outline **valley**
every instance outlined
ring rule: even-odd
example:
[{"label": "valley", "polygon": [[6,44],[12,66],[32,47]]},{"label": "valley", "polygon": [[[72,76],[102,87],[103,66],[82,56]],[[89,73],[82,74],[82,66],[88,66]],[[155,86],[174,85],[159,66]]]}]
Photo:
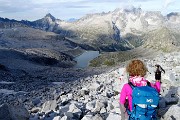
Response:
[{"label": "valley", "polygon": [[[14,120],[37,120],[41,119],[46,120],[105,120],[120,119],[119,103],[118,103],[120,91],[124,83],[127,82],[125,66],[130,59],[140,59],[145,62],[149,70],[152,74],[148,73],[147,79],[154,82],[154,74],[153,69],[155,64],[161,64],[167,72],[163,75],[159,114],[162,120],[170,119],[172,116],[179,120],[179,92],[180,68],[179,64],[180,28],[180,13],[173,13],[163,16],[160,12],[150,11],[144,11],[140,8],[133,8],[131,9],[118,9],[105,13],[90,14],[85,16],[78,20],[71,22],[64,21],[56,18],[49,13],[43,18],[33,21],[23,20],[19,21],[6,18],[0,18],[0,107],[0,111],[12,111],[6,114],[0,113],[0,117],[8,116],[9,118],[2,120],[9,120],[13,117]],[[177,114],[172,114],[173,110],[177,111]],[[123,81],[118,80],[123,77]],[[16,112],[16,109],[21,112]]]}]

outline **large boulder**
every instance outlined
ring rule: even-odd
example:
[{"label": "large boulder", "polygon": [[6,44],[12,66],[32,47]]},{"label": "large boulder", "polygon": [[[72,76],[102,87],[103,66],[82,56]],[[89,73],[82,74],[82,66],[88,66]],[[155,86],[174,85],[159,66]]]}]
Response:
[{"label": "large boulder", "polygon": [[165,120],[180,120],[180,114],[179,116],[180,107],[178,105],[174,105],[170,107],[163,117],[164,119]]},{"label": "large boulder", "polygon": [[56,100],[50,100],[52,101],[48,101],[43,104],[41,112],[43,112],[47,113],[53,110],[54,112],[56,110],[57,104]]},{"label": "large boulder", "polygon": [[67,112],[73,113],[73,117],[74,116],[79,119],[80,119],[81,115],[82,115],[82,111],[77,107],[77,104],[76,106],[73,102],[69,107],[69,111]]},{"label": "large boulder", "polygon": [[17,103],[19,104],[12,104],[14,105],[10,104],[2,104],[0,107],[0,120],[28,120],[30,116],[29,115],[28,111],[23,104]]}]

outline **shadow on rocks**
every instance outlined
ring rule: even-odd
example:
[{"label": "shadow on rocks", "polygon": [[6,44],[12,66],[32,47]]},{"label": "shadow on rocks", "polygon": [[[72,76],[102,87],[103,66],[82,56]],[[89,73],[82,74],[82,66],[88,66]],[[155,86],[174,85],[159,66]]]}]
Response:
[{"label": "shadow on rocks", "polygon": [[[165,93],[165,96],[160,97],[159,105],[158,116],[162,119],[164,120],[169,119],[176,120],[180,117],[177,116],[179,116],[178,113],[178,109],[176,108],[180,108],[178,105],[179,98],[178,95],[178,87],[171,86],[168,91],[166,95]],[[163,91],[164,93],[164,90]]]}]

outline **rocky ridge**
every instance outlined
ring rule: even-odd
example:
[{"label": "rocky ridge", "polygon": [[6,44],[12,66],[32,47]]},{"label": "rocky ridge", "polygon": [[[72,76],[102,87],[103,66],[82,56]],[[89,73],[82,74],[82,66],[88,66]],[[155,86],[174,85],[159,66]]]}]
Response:
[{"label": "rocky ridge", "polygon": [[[146,34],[154,30],[164,27],[175,29],[175,31],[179,29],[179,13],[171,13],[164,17],[160,12],[144,11],[140,8],[135,8],[133,7],[128,9],[117,9],[113,11],[106,13],[90,14],[74,22],[68,22],[61,20],[57,19],[49,13],[43,18],[32,22],[28,21],[23,21],[25,20],[20,21],[5,19],[1,18],[0,20],[3,28],[10,28],[16,25],[12,24],[17,24],[17,26],[27,26],[46,31],[54,32],[64,36],[72,39],[70,40],[76,43],[83,43],[92,47],[96,49],[96,50],[109,51],[126,50],[133,49],[140,46],[139,39],[134,42],[130,42],[129,40],[123,38],[128,34],[132,34],[132,36],[139,37],[140,35],[140,40],[142,40],[141,35]],[[5,25],[11,23],[12,25]]]},{"label": "rocky ridge", "polygon": [[[79,42],[83,42],[92,46],[95,48],[98,48],[103,51],[109,50],[113,51],[118,50],[124,50],[133,49],[142,45],[143,42],[147,40],[143,38],[143,35],[150,34],[148,33],[152,34],[154,33],[150,33],[154,30],[158,30],[157,31],[163,27],[167,27],[168,28],[170,32],[174,30],[175,32],[178,28],[179,13],[169,14],[167,16],[163,16],[160,12],[144,11],[140,8],[132,8],[130,9],[117,9],[111,12],[107,13],[91,14],[84,17],[75,22],[71,23],[65,22],[66,21],[59,22],[57,23],[59,27],[58,29],[61,30],[60,34],[62,34],[67,37],[69,37],[73,39],[78,39]],[[126,38],[127,34],[130,34],[130,37],[138,37],[140,38],[134,40],[134,42],[132,42]],[[158,35],[161,36],[160,32]],[[140,42],[142,44],[139,44],[139,40]],[[151,41],[150,43],[147,44],[151,44]],[[174,17],[174,22],[173,20]],[[117,46],[122,46],[120,47]]]},{"label": "rocky ridge", "polygon": [[176,31],[174,30],[170,30],[172,29],[165,27],[161,27],[163,28],[160,28],[156,30],[154,30],[150,32],[144,36],[144,42],[143,46],[147,47],[148,48],[156,49],[157,50],[161,50],[165,52],[173,51],[178,49],[180,39],[176,37],[176,34],[180,34]]}]

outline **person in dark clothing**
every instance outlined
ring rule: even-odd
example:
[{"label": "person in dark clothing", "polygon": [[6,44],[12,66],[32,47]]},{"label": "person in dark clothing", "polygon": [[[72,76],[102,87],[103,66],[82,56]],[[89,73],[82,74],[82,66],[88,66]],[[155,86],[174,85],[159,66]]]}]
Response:
[{"label": "person in dark clothing", "polygon": [[165,73],[165,70],[158,64],[156,64],[155,67],[156,67],[155,76],[155,80],[157,80],[161,81],[161,72]]}]

